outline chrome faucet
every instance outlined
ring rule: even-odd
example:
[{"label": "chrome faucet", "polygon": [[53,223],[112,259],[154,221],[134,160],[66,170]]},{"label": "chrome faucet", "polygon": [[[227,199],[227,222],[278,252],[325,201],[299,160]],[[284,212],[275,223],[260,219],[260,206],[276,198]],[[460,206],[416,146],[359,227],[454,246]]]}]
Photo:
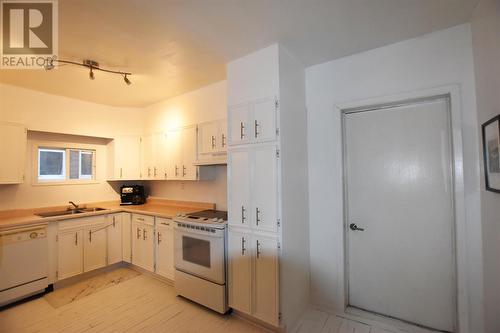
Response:
[{"label": "chrome faucet", "polygon": [[73,209],[77,209],[80,207],[73,202],[74,201],[69,201],[69,205],[70,204],[75,208]]}]

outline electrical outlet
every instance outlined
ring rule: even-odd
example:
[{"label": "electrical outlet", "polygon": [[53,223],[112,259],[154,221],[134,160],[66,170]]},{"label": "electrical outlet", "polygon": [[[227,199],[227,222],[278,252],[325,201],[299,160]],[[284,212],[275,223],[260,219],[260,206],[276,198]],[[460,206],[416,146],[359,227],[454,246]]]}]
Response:
[{"label": "electrical outlet", "polygon": [[181,182],[181,189],[184,190],[185,188],[185,182]]}]

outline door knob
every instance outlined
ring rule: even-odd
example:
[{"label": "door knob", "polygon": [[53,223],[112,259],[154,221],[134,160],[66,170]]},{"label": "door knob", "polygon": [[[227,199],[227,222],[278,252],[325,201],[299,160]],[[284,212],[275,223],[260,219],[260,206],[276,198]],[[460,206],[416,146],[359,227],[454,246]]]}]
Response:
[{"label": "door knob", "polygon": [[356,231],[363,231],[366,229],[362,228],[359,228],[355,223],[351,223],[349,226],[351,230]]}]

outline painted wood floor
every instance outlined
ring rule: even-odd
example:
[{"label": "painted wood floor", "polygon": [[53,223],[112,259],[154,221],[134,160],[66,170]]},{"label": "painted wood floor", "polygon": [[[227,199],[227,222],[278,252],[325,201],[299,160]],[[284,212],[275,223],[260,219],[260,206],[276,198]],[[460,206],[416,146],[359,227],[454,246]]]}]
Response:
[{"label": "painted wood floor", "polygon": [[153,332],[185,333],[205,332],[258,333],[266,331],[234,316],[229,315],[223,316],[176,296],[173,287],[163,282],[146,275],[140,275],[57,308],[52,307],[43,297],[0,311],[0,333],[41,332]]},{"label": "painted wood floor", "polygon": [[403,331],[377,327],[372,325],[330,314],[314,309],[309,309],[302,317],[294,333],[399,333]]}]

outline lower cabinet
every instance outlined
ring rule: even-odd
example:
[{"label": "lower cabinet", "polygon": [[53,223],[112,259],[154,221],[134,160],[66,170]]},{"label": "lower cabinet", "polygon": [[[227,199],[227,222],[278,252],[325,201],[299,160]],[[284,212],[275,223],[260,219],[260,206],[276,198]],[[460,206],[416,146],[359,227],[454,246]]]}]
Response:
[{"label": "lower cabinet", "polygon": [[232,230],[229,232],[228,243],[229,271],[229,303],[230,307],[250,315],[258,319],[275,326],[279,326],[278,269],[278,237],[255,234],[244,231],[241,232]]},{"label": "lower cabinet", "polygon": [[132,214],[132,264],[136,265],[148,271],[154,272],[154,265],[155,261],[154,254],[155,245],[154,228],[154,217],[136,214]]},{"label": "lower cabinet", "polygon": [[173,221],[170,219],[160,218],[156,218],[156,240],[155,244],[156,248],[156,263],[155,272],[160,275],[169,279],[174,280],[174,248]]},{"label": "lower cabinet", "polygon": [[58,264],[57,279],[64,279],[83,273],[83,229],[76,229],[72,230],[59,231],[58,235]]},{"label": "lower cabinet", "polygon": [[84,272],[86,272],[103,267],[107,265],[107,223],[100,223],[100,224],[88,226],[84,228]]},{"label": "lower cabinet", "polygon": [[122,253],[123,249],[122,242],[122,213],[114,214],[108,217],[107,238],[107,247],[108,257],[107,264],[109,265],[121,262],[123,257]]}]

